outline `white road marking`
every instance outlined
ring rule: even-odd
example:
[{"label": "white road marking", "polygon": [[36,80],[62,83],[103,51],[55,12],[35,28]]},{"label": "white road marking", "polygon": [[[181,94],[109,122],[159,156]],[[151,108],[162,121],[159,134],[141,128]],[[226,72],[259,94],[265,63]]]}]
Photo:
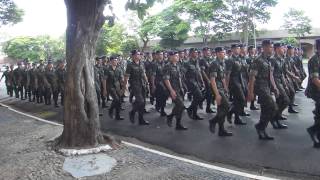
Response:
[{"label": "white road marking", "polygon": [[[262,180],[278,180],[278,179],[262,176],[257,175],[239,171],[221,167],[196,161],[181,157],[169,154],[156,150],[152,149],[125,141],[122,141],[123,144],[130,146],[141,149],[145,151],[153,153],[162,156],[178,160],[184,162],[192,164],[198,166],[222,172],[240,176],[253,179]],[[7,108],[12,111],[17,113],[34,119],[39,121],[53,125],[60,126],[64,126],[61,124],[57,123],[46,120],[14,109],[9,106],[5,105],[1,102],[0,105]]]}]

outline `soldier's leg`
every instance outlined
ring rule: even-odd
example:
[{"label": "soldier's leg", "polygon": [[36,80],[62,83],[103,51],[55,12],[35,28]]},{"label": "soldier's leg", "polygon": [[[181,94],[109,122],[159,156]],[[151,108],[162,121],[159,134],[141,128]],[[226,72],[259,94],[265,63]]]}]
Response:
[{"label": "soldier's leg", "polygon": [[179,93],[174,101],[175,107],[173,108],[175,108],[173,112],[174,112],[176,119],[176,130],[187,130],[187,128],[183,126],[181,122],[182,116],[184,109],[184,105],[182,95],[179,95]]},{"label": "soldier's leg", "polygon": [[22,84],[19,88],[21,99],[22,100],[26,99],[24,97],[24,87]]},{"label": "soldier's leg", "polygon": [[288,96],[287,95],[285,90],[282,85],[278,85],[279,95],[280,96],[276,98],[276,102],[278,107],[278,109],[275,116],[274,120],[271,121],[271,123],[274,129],[284,129],[288,127],[286,125],[279,122],[279,121],[282,117],[282,113],[288,106],[290,101]]},{"label": "soldier's leg", "polygon": [[115,108],[116,109],[118,98],[116,93],[115,90],[110,90],[112,91],[107,91],[110,93],[113,100],[111,103],[110,107],[109,108],[108,113],[110,118],[113,118],[113,113]]},{"label": "soldier's leg", "polygon": [[135,88],[137,89],[133,89],[134,93],[135,100],[133,104],[133,108],[132,111],[134,112],[138,112],[139,120],[139,125],[148,125],[149,123],[149,122],[144,120],[143,116],[145,108],[145,98],[144,93],[145,93],[143,89],[139,88]]},{"label": "soldier's leg", "polygon": [[255,126],[260,139],[263,140],[273,140],[274,138],[269,136],[266,132],[265,130],[268,125],[269,121],[273,120],[275,116],[275,112],[277,111],[277,106],[271,95],[270,95],[266,93],[260,93],[259,95],[258,93],[259,99],[259,101],[261,105],[261,109],[260,120]]},{"label": "soldier's leg", "polygon": [[57,88],[56,87],[53,91],[53,95],[54,105],[55,107],[59,107],[58,102],[58,100],[59,92]]},{"label": "soldier's leg", "polygon": [[[64,89],[61,89],[61,104],[63,107],[64,103]],[[100,105],[100,104],[99,103],[99,105]]]},{"label": "soldier's leg", "polygon": [[223,93],[225,92],[220,91],[221,98],[221,103],[217,108],[217,113],[215,117],[209,121],[209,128],[212,133],[215,133],[215,127],[218,122],[219,128],[219,136],[232,136],[232,133],[225,130],[224,125],[225,119],[229,111],[229,106],[228,97]]},{"label": "soldier's leg", "polygon": [[9,92],[10,97],[13,97],[13,87],[10,85],[8,86]]},{"label": "soldier's leg", "polygon": [[162,90],[160,94],[160,103],[159,101],[160,105],[160,112],[162,117],[164,117],[168,115],[166,114],[164,109],[165,109],[167,98],[168,100],[168,95],[166,90],[162,88]]},{"label": "soldier's leg", "polygon": [[206,86],[205,92],[205,96],[207,97],[205,97],[207,105],[206,106],[206,113],[213,113],[215,112],[211,109],[211,105],[213,100],[211,88],[208,86]]},{"label": "soldier's leg", "polygon": [[314,115],[314,123],[311,127],[307,128],[307,132],[308,132],[314,144],[315,149],[316,148],[320,148],[320,141],[319,137],[320,131],[320,98],[316,98],[315,101],[315,110],[313,111]]},{"label": "soldier's leg", "polygon": [[19,86],[15,85],[14,84],[13,89],[15,93],[15,97],[18,98],[19,98],[19,94],[18,87]]},{"label": "soldier's leg", "polygon": [[295,99],[295,91],[294,87],[292,83],[289,83],[289,91],[288,96],[289,94],[290,103],[288,108],[288,112],[291,113],[298,113],[298,111],[294,110],[293,107]]},{"label": "soldier's leg", "polygon": [[247,124],[240,119],[241,112],[242,114],[246,103],[246,101],[244,93],[241,88],[234,88],[232,89],[233,95],[233,111],[235,115],[235,121],[234,123],[238,125],[244,125]]},{"label": "soldier's leg", "polygon": [[6,84],[7,95],[10,95],[9,87],[10,86]]},{"label": "soldier's leg", "polygon": [[116,114],[115,119],[118,120],[124,120],[124,118],[120,116],[121,106],[121,94],[119,93],[117,93],[117,96],[113,97],[112,97],[114,101],[115,98],[115,106]]},{"label": "soldier's leg", "polygon": [[100,91],[99,90],[96,90],[97,100],[99,108],[101,103],[100,98],[101,100]]},{"label": "soldier's leg", "polygon": [[203,120],[203,118],[198,116],[197,112],[199,104],[200,104],[203,99],[202,93],[199,88],[195,88],[192,92],[193,99],[190,107],[192,108],[192,118],[195,120]]}]

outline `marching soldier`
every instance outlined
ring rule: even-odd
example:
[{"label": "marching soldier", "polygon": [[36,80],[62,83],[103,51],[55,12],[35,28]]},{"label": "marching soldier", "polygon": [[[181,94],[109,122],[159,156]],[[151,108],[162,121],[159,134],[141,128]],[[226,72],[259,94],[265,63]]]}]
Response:
[{"label": "marching soldier", "polygon": [[203,55],[203,59],[202,57],[199,61],[199,65],[201,69],[202,78],[203,78],[205,86],[205,98],[207,103],[206,110],[207,113],[214,113],[214,112],[211,108],[212,100],[213,102],[212,90],[210,85],[209,72],[209,67],[212,60],[211,59],[211,53],[209,48],[207,47],[206,47],[202,49]]},{"label": "marching soldier", "polygon": [[244,66],[243,62],[240,58],[240,46],[237,44],[233,44],[231,48],[232,50],[232,56],[226,62],[226,82],[232,95],[233,95],[233,103],[227,118],[230,124],[231,122],[232,124],[231,117],[232,119],[232,114],[235,114],[235,119],[234,123],[237,125],[246,125],[246,123],[241,120],[240,117],[241,113],[243,113],[243,110],[246,104],[246,100],[245,98],[246,94],[245,89],[245,81],[243,75],[243,66]]},{"label": "marching soldier", "polygon": [[315,149],[316,148],[320,148],[320,119],[320,39],[317,39],[315,44],[316,54],[309,60],[308,65],[308,69],[309,75],[308,84],[306,90],[306,96],[309,98],[313,99],[315,103],[315,110],[313,110],[314,116],[314,124],[310,127],[307,130],[314,144]]},{"label": "marching soldier", "polygon": [[23,79],[24,86],[25,92],[25,99],[27,99],[28,97],[30,103],[32,101],[31,98],[31,94],[30,79],[30,75],[31,65],[29,61],[28,60],[27,58],[25,61],[25,66],[23,76],[24,76]]},{"label": "marching soldier", "polygon": [[[64,95],[65,73],[66,75],[65,65],[63,61],[61,59],[59,62],[58,60],[58,65],[56,71],[57,81],[58,95],[60,92],[61,100],[61,104],[63,107],[64,103]],[[57,103],[56,105],[58,105]]]},{"label": "marching soldier", "polygon": [[53,64],[51,60],[49,60],[45,71],[45,82],[45,104],[47,105],[51,105],[51,97],[53,94],[53,98],[55,107],[59,107],[57,103],[58,99],[58,90],[57,77],[55,71],[53,67]]},{"label": "marching soldier", "polygon": [[0,83],[2,79],[5,78],[5,82],[7,93],[7,95],[10,95],[9,89],[10,89],[8,81],[9,77],[8,79],[9,73],[9,68],[7,65],[6,69],[5,73],[4,71],[0,79]]},{"label": "marching soldier", "polygon": [[170,92],[170,96],[174,104],[174,106],[171,114],[167,116],[167,123],[170,128],[172,126],[172,122],[174,117],[176,118],[176,125],[175,129],[178,130],[187,130],[187,128],[182,125],[181,122],[183,112],[185,108],[184,106],[183,99],[183,92],[182,77],[182,73],[178,64],[179,59],[178,54],[178,52],[169,52],[169,57],[170,63],[169,63],[164,67],[163,72],[163,80],[166,87],[169,91]]},{"label": "marching soldier", "polygon": [[289,98],[287,94],[287,86],[284,75],[284,50],[283,46],[285,46],[281,43],[275,43],[274,46],[275,53],[275,57],[272,59],[273,75],[278,91],[279,89],[279,94],[277,98],[276,97],[276,102],[278,106],[278,109],[275,116],[274,120],[271,120],[271,123],[274,129],[286,129],[287,125],[282,124],[278,121],[281,120],[287,119],[282,116],[282,112],[287,108],[290,102]]},{"label": "marching soldier", "polygon": [[42,60],[40,60],[40,64],[36,72],[36,82],[37,88],[36,86],[37,92],[37,103],[43,103],[43,99],[45,96],[45,80],[46,82],[45,73],[45,68]]},{"label": "marching soldier", "polygon": [[23,70],[24,72],[21,62],[19,62],[17,63],[18,67],[19,68],[17,68],[13,71],[14,85],[15,94],[16,98],[19,98],[19,92],[20,94],[21,100],[24,100],[23,95],[24,95],[23,92],[23,83],[22,85],[23,77]]},{"label": "marching soldier", "polygon": [[187,112],[190,118],[191,118],[195,120],[202,120],[204,119],[197,114],[198,107],[203,100],[203,97],[201,89],[204,87],[204,83],[201,74],[201,72],[198,61],[198,54],[196,49],[192,47],[189,51],[189,55],[190,59],[189,59],[188,63],[185,64],[185,73],[186,83],[187,87],[191,94],[193,99],[192,100],[190,107],[187,108]]},{"label": "marching soldier", "polygon": [[218,122],[219,128],[218,136],[230,136],[234,135],[232,133],[225,130],[224,125],[225,119],[228,113],[229,109],[228,94],[228,90],[227,85],[225,79],[225,64],[224,60],[225,56],[225,53],[222,47],[216,47],[215,50],[217,57],[215,61],[211,64],[210,69],[210,84],[213,90],[217,106],[217,113],[215,117],[209,121],[209,128],[212,133],[215,133],[215,127]]},{"label": "marching soldier", "polygon": [[275,91],[274,92],[277,98],[279,93],[274,81],[271,63],[271,58],[273,51],[273,43],[269,40],[263,40],[262,45],[263,50],[262,54],[255,59],[252,64],[250,68],[249,87],[248,97],[248,101],[252,101],[254,98],[254,94],[257,94],[261,107],[260,121],[255,126],[258,135],[260,140],[273,140],[274,138],[268,135],[265,129],[268,125],[269,121],[271,121],[275,118],[277,110],[277,105],[273,99],[271,95],[271,91]]},{"label": "marching soldier", "polygon": [[295,110],[294,111],[293,106],[297,106],[294,104],[295,98],[295,91],[298,87],[298,84],[297,84],[300,80],[298,76],[296,76],[294,72],[295,70],[292,57],[293,57],[294,51],[294,50],[292,46],[287,46],[287,56],[285,60],[285,74],[288,85],[289,90],[289,94],[290,102],[288,110],[289,113],[297,113],[299,112]]},{"label": "marching soldier", "polygon": [[[249,46],[248,49],[248,53],[247,64],[249,65],[249,69],[248,72],[250,72],[250,67],[252,63],[256,57],[256,48],[255,50],[254,46]],[[258,110],[260,109],[256,107],[255,104],[255,100],[254,100],[250,102],[250,110]]]},{"label": "marching soldier", "polygon": [[146,58],[144,64],[146,72],[147,78],[148,78],[149,88],[151,91],[151,92],[149,92],[150,103],[153,105],[154,103],[154,93],[152,91],[153,88],[152,85],[152,75],[153,63],[154,63],[153,61],[155,57],[155,53],[153,51],[152,56],[152,57],[151,59],[150,53],[146,53]]},{"label": "marching soldier", "polygon": [[95,87],[97,96],[97,100],[99,107],[101,103],[101,96],[102,98],[101,91],[101,86],[102,82],[101,81],[102,77],[101,66],[101,59],[98,57],[95,58],[94,75]]},{"label": "marching soldier", "polygon": [[[107,70],[104,78],[106,79],[106,90],[108,91],[112,98],[113,99],[109,110],[109,115],[112,119],[113,117],[113,113],[115,109],[115,119],[118,120],[123,120],[124,118],[120,116],[121,104],[121,98],[124,91],[122,88],[121,84],[123,84],[123,75],[120,68],[117,66],[118,61],[118,57],[114,56],[111,56],[110,59],[110,63],[111,63]],[[106,94],[105,90],[104,93]]]},{"label": "marching soldier", "polygon": [[156,58],[153,65],[153,69],[151,77],[152,87],[151,91],[152,91],[153,94],[155,94],[156,102],[156,109],[159,113],[160,112],[161,117],[167,116],[167,115],[164,110],[166,105],[166,101],[168,97],[168,93],[166,88],[165,87],[162,78],[163,80],[163,69],[165,65],[163,54],[163,52],[159,51],[157,51],[156,54]]},{"label": "marching soldier", "polygon": [[36,63],[32,63],[32,66],[30,70],[28,71],[30,80],[30,86],[29,84],[30,89],[30,93],[32,97],[32,100],[30,101],[35,102],[37,91],[37,85],[38,87],[36,79],[37,67],[36,68],[37,64]]},{"label": "marching soldier", "polygon": [[131,53],[132,57],[132,62],[128,64],[126,69],[124,82],[125,86],[123,87],[127,87],[128,80],[130,85],[132,95],[136,98],[132,105],[132,109],[129,113],[130,122],[133,123],[135,122],[135,116],[136,112],[138,112],[139,120],[139,125],[149,125],[148,121],[144,120],[143,115],[145,112],[145,99],[148,83],[147,77],[145,73],[145,70],[142,63],[141,62],[141,56],[139,51],[135,50],[134,49]]}]

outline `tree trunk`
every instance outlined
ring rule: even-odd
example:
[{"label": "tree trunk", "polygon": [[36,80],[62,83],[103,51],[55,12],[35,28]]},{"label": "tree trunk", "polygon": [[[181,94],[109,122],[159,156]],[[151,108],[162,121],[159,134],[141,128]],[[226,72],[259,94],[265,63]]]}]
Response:
[{"label": "tree trunk", "polygon": [[105,17],[103,15],[104,8],[107,2],[106,0],[65,0],[67,11],[66,49],[67,73],[65,85],[63,117],[64,127],[62,135],[57,140],[57,145],[60,147],[72,148],[70,147],[94,147],[100,143],[104,143],[104,139],[100,131],[99,112],[96,93],[94,83],[94,77],[93,73],[94,59],[97,39],[101,28],[105,21]]},{"label": "tree trunk", "polygon": [[149,40],[147,39],[148,40],[143,40],[142,38],[143,44],[142,52],[144,52],[146,50]]}]

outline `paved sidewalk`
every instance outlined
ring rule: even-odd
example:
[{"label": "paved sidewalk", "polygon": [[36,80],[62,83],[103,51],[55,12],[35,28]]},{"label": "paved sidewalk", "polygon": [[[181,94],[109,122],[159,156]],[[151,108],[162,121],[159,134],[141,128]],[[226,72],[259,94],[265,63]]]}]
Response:
[{"label": "paved sidewalk", "polygon": [[[61,169],[65,157],[54,152],[49,148],[46,142],[60,134],[62,131],[62,127],[43,123],[22,115],[13,112],[4,107],[0,107],[0,179],[10,180],[11,179],[46,179],[55,180],[62,179],[66,180],[71,179],[75,179],[69,174]],[[151,153],[137,148],[122,145],[119,149],[109,151],[105,153],[117,160],[117,165],[111,172],[97,176],[82,178],[80,179],[102,179],[137,180],[146,179],[144,180],[161,179],[179,180],[188,179],[206,180],[213,179],[234,179],[238,180],[247,179],[242,177],[213,170],[201,167]]]}]

